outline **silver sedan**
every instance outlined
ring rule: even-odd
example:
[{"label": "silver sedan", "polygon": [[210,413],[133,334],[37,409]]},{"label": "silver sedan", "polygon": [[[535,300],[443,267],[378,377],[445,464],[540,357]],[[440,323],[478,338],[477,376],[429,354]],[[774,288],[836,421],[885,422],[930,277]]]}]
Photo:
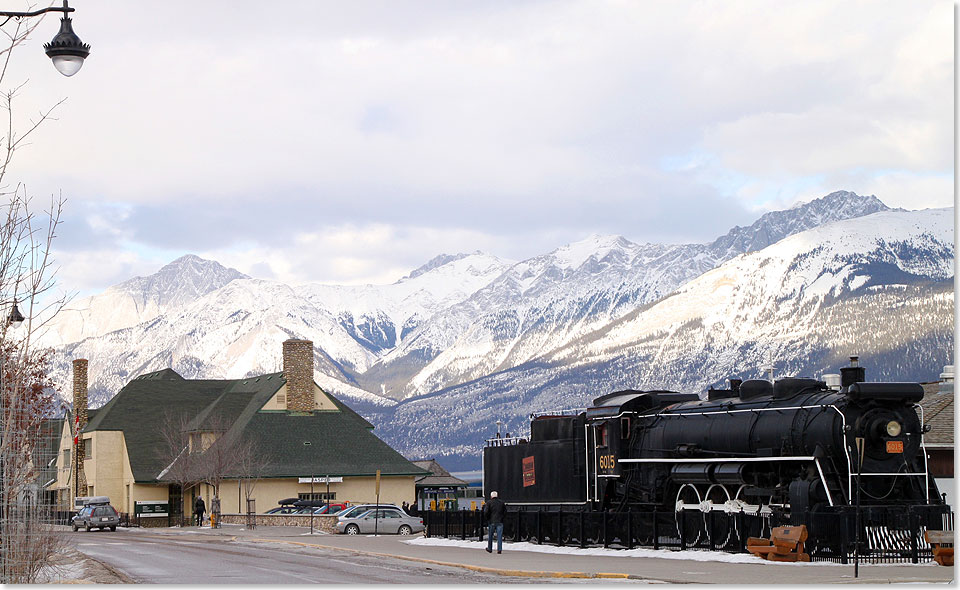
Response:
[{"label": "silver sedan", "polygon": [[370,510],[351,518],[340,518],[336,526],[339,533],[351,534],[372,533],[376,532],[381,533],[396,533],[404,536],[423,531],[425,527],[421,518],[407,515],[400,510],[387,508],[388,509]]}]

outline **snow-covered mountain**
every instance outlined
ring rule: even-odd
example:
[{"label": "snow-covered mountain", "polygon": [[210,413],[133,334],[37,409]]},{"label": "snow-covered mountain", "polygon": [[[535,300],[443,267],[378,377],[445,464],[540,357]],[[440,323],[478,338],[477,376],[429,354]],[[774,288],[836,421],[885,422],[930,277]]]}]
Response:
[{"label": "snow-covered mountain", "polygon": [[595,236],[519,263],[467,299],[435,316],[361,378],[368,388],[377,386],[400,397],[414,397],[522,364],[597,329],[647,303],[658,300],[681,285],[737,255],[765,248],[785,237],[825,223],[867,215],[889,209],[875,196],[861,197],[851,192],[839,191],[788,210],[767,213],[748,228],[737,227],[711,243],[674,245],[632,243],[621,236]]},{"label": "snow-covered mountain", "polygon": [[[224,378],[278,371],[282,364],[280,342],[291,337],[311,339],[315,344],[316,380],[331,391],[362,404],[391,405],[394,401],[356,387],[355,376],[364,373],[378,358],[377,353],[400,340],[404,334],[441,309],[457,303],[503,272],[511,263],[479,253],[449,256],[441,263],[436,259],[392,285],[347,287],[309,284],[295,286],[250,278],[238,272],[194,256],[180,258],[149,277],[139,277],[77,302],[53,319],[42,333],[40,343],[58,350],[52,373],[62,392],[69,392],[69,358],[89,358],[90,400],[106,401],[134,376],[170,366],[187,378]],[[209,275],[205,282],[196,279],[206,271]]]},{"label": "snow-covered mountain", "polygon": [[147,277],[136,277],[109,288],[102,293],[73,302],[55,318],[46,324],[42,335],[44,344],[56,347],[103,335],[153,319],[169,311],[219,289],[235,279],[250,278],[234,269],[225,267],[214,261],[205,260],[193,255],[186,255],[161,268],[158,272]]},{"label": "snow-covered mountain", "polygon": [[809,373],[840,365],[847,354],[883,356],[881,375],[913,379],[946,363],[943,352],[954,345],[941,326],[952,319],[952,217],[946,211],[891,211],[877,199],[840,191],[784,211],[768,212],[748,227],[736,227],[709,244],[637,244],[620,236],[593,236],[521,262],[506,261],[483,253],[440,255],[393,284],[376,286],[292,285],[255,279],[194,256],[180,258],[153,275],[128,281],[80,302],[54,319],[40,342],[55,347],[53,378],[69,396],[70,359],[88,357],[92,402],[102,403],[138,374],[171,367],[186,377],[234,378],[278,370],[282,364],[280,342],[293,336],[314,341],[317,382],[378,424],[380,435],[410,456],[475,456],[486,426],[499,418],[509,419],[515,431],[530,411],[582,406],[596,395],[625,387],[670,387],[699,391],[741,369],[755,370],[772,356],[785,373]]},{"label": "snow-covered mountain", "polygon": [[475,468],[483,439],[490,436],[498,419],[506,420],[508,431],[524,433],[529,412],[584,407],[601,394],[625,388],[702,392],[711,386],[721,386],[728,377],[758,378],[764,365],[773,362],[779,375],[817,376],[838,371],[850,354],[859,354],[871,380],[933,380],[953,356],[953,209],[912,212],[891,211],[825,225],[787,238],[758,252],[741,255],[693,280],[653,304],[643,306],[599,329],[520,365],[471,382],[403,402],[376,420],[379,434],[410,456],[446,456],[451,468]]}]

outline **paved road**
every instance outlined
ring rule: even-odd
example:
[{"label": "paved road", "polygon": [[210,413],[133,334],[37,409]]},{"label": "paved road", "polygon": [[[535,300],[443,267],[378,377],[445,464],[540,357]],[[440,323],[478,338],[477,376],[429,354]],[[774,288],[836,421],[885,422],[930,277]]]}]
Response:
[{"label": "paved road", "polygon": [[414,584],[436,583],[451,584],[508,583],[540,581],[450,567],[320,548],[237,541],[222,537],[177,537],[140,531],[68,533],[71,541],[81,553],[109,565],[137,582],[170,584],[189,583],[271,584],[340,583],[405,583]]},{"label": "paved road", "polygon": [[558,582],[574,576],[580,583],[621,581],[630,582],[714,583],[734,585],[750,584],[921,583],[950,583],[954,578],[954,568],[931,564],[861,565],[859,579],[853,579],[853,565],[773,563],[746,556],[715,555],[708,552],[680,552],[636,550],[631,557],[619,552],[566,549],[541,548],[525,543],[505,543],[503,555],[485,553],[485,543],[421,540],[393,535],[312,535],[303,527],[259,527],[251,531],[238,524],[215,529],[191,527],[167,529],[120,529],[116,532],[70,533],[78,549],[96,559],[106,561],[137,580],[156,582],[305,583],[309,581],[364,583],[515,583]]}]

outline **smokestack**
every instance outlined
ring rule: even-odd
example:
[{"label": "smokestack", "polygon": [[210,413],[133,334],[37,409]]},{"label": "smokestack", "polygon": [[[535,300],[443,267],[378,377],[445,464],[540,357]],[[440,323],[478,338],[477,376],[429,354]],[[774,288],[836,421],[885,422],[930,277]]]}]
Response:
[{"label": "smokestack", "polygon": [[855,383],[865,382],[865,368],[860,366],[858,356],[850,356],[850,366],[841,368],[840,370],[841,376],[841,387],[846,388]]},{"label": "smokestack", "polygon": [[287,409],[296,412],[308,412],[315,409],[313,372],[313,341],[305,340],[289,339],[283,342],[283,371],[287,386]]}]

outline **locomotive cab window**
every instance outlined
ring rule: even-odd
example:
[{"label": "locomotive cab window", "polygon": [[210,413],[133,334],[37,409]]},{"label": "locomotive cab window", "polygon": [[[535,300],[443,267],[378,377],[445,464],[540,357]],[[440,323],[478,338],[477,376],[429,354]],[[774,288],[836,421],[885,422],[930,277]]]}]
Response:
[{"label": "locomotive cab window", "polygon": [[597,446],[607,446],[606,425],[601,423],[596,429],[596,442]]},{"label": "locomotive cab window", "polygon": [[621,417],[620,422],[620,435],[621,439],[625,439],[629,438],[630,434],[630,417]]}]

